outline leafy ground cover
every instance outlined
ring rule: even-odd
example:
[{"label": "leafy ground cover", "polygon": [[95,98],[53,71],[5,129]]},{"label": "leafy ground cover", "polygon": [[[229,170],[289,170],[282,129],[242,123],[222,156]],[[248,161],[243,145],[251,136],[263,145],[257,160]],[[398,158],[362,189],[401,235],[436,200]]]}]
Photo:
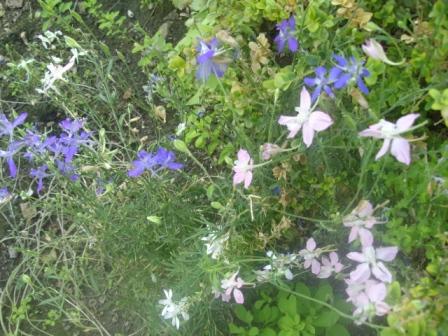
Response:
[{"label": "leafy ground cover", "polygon": [[0,163],[0,324],[3,335],[248,335],[252,336],[325,335],[447,335],[448,326],[447,231],[448,167],[448,4],[444,1],[265,0],[79,1],[0,1]]}]

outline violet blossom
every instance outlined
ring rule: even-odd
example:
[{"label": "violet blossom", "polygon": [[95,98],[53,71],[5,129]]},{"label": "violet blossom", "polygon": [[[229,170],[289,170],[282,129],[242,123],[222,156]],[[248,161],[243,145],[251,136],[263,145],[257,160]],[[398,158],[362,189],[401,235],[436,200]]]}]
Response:
[{"label": "violet blossom", "polygon": [[299,44],[298,41],[294,35],[295,33],[295,19],[293,15],[288,19],[286,19],[277,24],[276,27],[278,31],[278,35],[275,37],[274,41],[276,44],[278,53],[283,52],[286,44],[288,44],[288,48],[292,53],[297,52]]},{"label": "violet blossom", "polygon": [[227,67],[227,63],[223,60],[218,58],[223,52],[219,49],[219,42],[216,38],[212,38],[209,42],[199,39],[199,44],[197,47],[198,54],[197,58],[198,68],[196,74],[196,78],[199,80],[206,81],[212,73],[219,78],[223,76],[225,71]]},{"label": "violet blossom", "polygon": [[43,188],[43,179],[51,175],[46,172],[48,168],[48,166],[47,165],[43,165],[41,166],[40,166],[36,169],[31,169],[30,172],[30,176],[36,178],[37,178],[38,182],[37,187],[37,193],[40,193]]},{"label": "violet blossom", "polygon": [[10,199],[11,198],[11,194],[8,189],[7,187],[3,187],[1,188],[0,189],[0,204],[4,203]]},{"label": "violet blossom", "polygon": [[304,77],[304,83],[309,87],[315,87],[311,97],[313,102],[317,100],[317,98],[321,95],[321,91],[324,90],[329,97],[334,98],[334,94],[331,89],[330,85],[334,83],[338,78],[341,72],[339,68],[334,67],[329,71],[328,77],[326,76],[327,70],[325,67],[320,66],[315,69],[316,77],[312,78],[313,77]]},{"label": "violet blossom", "polygon": [[[143,174],[147,170],[151,171],[153,175],[159,170],[163,168],[173,170],[177,170],[183,168],[183,164],[175,162],[175,155],[173,152],[169,151],[162,147],[161,146],[155,154],[146,152],[147,151],[142,150],[137,153],[137,160],[133,161],[133,168],[128,171],[128,176],[133,177],[137,177]],[[158,165],[159,169],[155,169]]]},{"label": "violet blossom", "polygon": [[379,159],[383,156],[390,150],[391,154],[400,162],[409,165],[411,161],[410,148],[409,141],[402,137],[401,135],[413,129],[412,126],[414,122],[420,115],[416,113],[409,114],[398,119],[396,123],[393,123],[382,119],[377,123],[364,130],[358,134],[362,137],[371,137],[384,140],[382,147],[376,155],[375,160]]},{"label": "violet blossom", "polygon": [[357,83],[358,87],[363,93],[368,94],[369,91],[364,82],[363,78],[370,75],[369,71],[363,67],[363,62],[356,60],[353,56],[347,59],[343,57],[338,55],[334,55],[337,65],[333,69],[337,68],[341,70],[337,80],[335,81],[334,86],[336,89],[340,89],[348,85],[352,81]]},{"label": "violet blossom", "polygon": [[23,142],[21,141],[14,141],[10,142],[7,149],[5,150],[0,150],[0,157],[2,157],[6,159],[8,166],[9,170],[9,174],[11,178],[15,178],[17,175],[17,167],[14,160],[13,156],[20,151],[20,150],[23,146]]},{"label": "violet blossom", "polygon": [[8,120],[4,114],[0,114],[0,136],[4,136],[6,135],[10,137],[11,140],[14,132],[14,129],[20,125],[22,125],[27,117],[28,114],[24,112],[25,113],[22,113],[16,118],[11,122]]},{"label": "violet blossom", "polygon": [[325,130],[333,124],[333,121],[327,113],[320,111],[313,111],[311,105],[311,98],[309,93],[305,87],[303,87],[300,96],[300,105],[294,109],[299,113],[295,116],[289,116],[281,115],[278,121],[279,125],[286,125],[289,131],[288,138],[293,138],[302,128],[302,135],[304,143],[308,148],[312,143],[315,132],[319,132]]}]

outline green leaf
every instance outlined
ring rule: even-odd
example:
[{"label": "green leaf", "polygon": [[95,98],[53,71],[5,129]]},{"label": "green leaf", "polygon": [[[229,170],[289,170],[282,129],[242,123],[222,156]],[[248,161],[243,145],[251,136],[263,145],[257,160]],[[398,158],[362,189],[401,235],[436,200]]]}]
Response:
[{"label": "green leaf", "polygon": [[331,286],[326,282],[323,282],[319,284],[319,287],[316,292],[314,298],[324,302],[327,302],[333,300],[334,295],[333,294],[333,290]]},{"label": "green leaf", "polygon": [[250,325],[253,319],[253,317],[251,313],[242,305],[236,305],[233,310],[237,318],[243,322]]},{"label": "green leaf", "polygon": [[343,326],[339,324],[337,324],[327,329],[326,330],[325,336],[350,336],[350,334],[347,329]]},{"label": "green leaf", "polygon": [[278,301],[278,306],[281,312],[293,316],[297,315],[297,306],[296,297],[291,295],[292,296],[286,297],[288,296],[281,296]]},{"label": "green leaf", "polygon": [[388,290],[387,301],[391,306],[398,304],[401,300],[401,291],[400,284],[396,281],[395,281],[389,286]]},{"label": "green leaf", "polygon": [[245,330],[246,331],[244,328],[234,325],[236,324],[230,323],[229,326],[229,330],[231,334],[242,335],[240,334],[245,334]]},{"label": "green leaf", "polygon": [[324,310],[326,311],[322,311],[319,315],[318,314],[313,322],[313,326],[328,328],[334,325],[339,320],[340,316],[335,312],[331,310]]},{"label": "green leaf", "polygon": [[256,327],[252,327],[249,331],[248,336],[255,336],[259,335],[259,329]]},{"label": "green leaf", "polygon": [[[403,334],[396,330],[392,328],[386,328],[381,330],[380,336],[402,336]],[[335,334],[334,336],[336,336]]]},{"label": "green leaf", "polygon": [[269,328],[265,328],[261,330],[260,335],[261,336],[277,336],[276,332],[271,328],[267,327]]}]

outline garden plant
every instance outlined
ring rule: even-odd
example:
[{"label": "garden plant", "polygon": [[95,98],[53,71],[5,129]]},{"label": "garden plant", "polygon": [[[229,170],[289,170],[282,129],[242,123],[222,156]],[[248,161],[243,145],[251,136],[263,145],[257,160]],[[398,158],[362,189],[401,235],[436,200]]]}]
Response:
[{"label": "garden plant", "polygon": [[129,335],[366,336],[448,336],[448,1],[407,0],[83,0],[0,0],[0,336]]}]

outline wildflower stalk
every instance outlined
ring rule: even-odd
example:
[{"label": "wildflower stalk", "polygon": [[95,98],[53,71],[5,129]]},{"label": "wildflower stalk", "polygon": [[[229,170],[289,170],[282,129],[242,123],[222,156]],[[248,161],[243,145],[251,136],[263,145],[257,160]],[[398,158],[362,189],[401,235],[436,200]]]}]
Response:
[{"label": "wildflower stalk", "polygon": [[[270,281],[269,283],[274,286],[281,290],[298,297],[311,301],[326,307],[331,310],[335,312],[342,317],[345,318],[355,321],[357,320],[352,316],[343,312],[335,307],[328,303],[309,296],[293,291],[287,287],[283,286],[280,284],[276,282]],[[386,327],[384,326],[367,322],[363,322],[363,324],[375,329],[383,329]]]}]

